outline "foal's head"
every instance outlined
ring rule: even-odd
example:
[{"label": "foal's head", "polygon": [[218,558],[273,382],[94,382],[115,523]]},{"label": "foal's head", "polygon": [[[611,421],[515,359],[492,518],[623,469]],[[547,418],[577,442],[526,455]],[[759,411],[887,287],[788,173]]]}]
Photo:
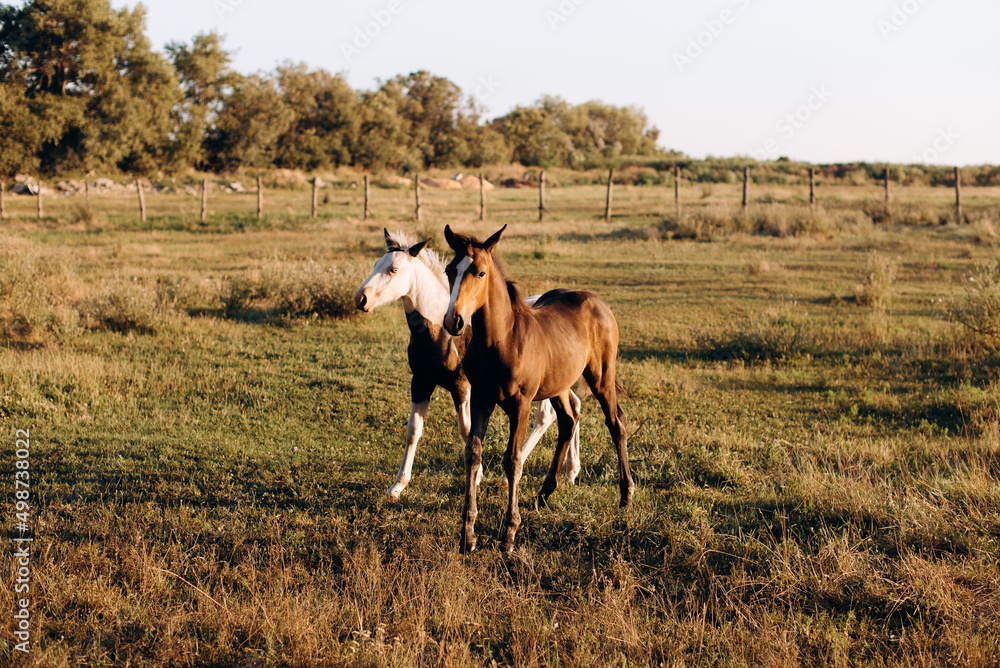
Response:
[{"label": "foal's head", "polygon": [[445,269],[451,288],[451,297],[444,323],[446,330],[454,336],[459,334],[477,311],[485,305],[491,278],[496,273],[501,272],[493,257],[493,251],[506,227],[506,225],[484,242],[480,242],[472,237],[452,232],[449,225],[445,229],[445,237],[449,245],[455,252],[455,256]]},{"label": "foal's head", "polygon": [[379,306],[402,297],[408,293],[413,282],[415,267],[414,263],[419,261],[417,257],[429,241],[424,241],[408,247],[393,237],[384,228],[384,235],[387,252],[376,262],[373,272],[359,288],[354,296],[356,307],[363,311],[368,312]]}]

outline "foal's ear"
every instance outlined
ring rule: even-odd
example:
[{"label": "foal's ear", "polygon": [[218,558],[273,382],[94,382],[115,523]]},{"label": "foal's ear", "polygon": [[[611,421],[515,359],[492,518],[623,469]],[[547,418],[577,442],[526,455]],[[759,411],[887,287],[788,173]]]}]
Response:
[{"label": "foal's ear", "polygon": [[501,236],[506,229],[507,225],[505,225],[488,239],[484,242],[483,247],[484,250],[491,254],[495,247],[500,240]]},{"label": "foal's ear", "polygon": [[417,257],[423,249],[430,241],[430,238],[413,246],[408,249],[408,252],[411,257]]},{"label": "foal's ear", "polygon": [[457,252],[462,252],[466,250],[465,244],[454,234],[450,228],[450,225],[446,225],[444,232],[446,241],[453,250]]},{"label": "foal's ear", "polygon": [[385,244],[387,252],[399,251],[402,250],[397,241],[394,240],[386,228],[384,228],[384,236]]}]

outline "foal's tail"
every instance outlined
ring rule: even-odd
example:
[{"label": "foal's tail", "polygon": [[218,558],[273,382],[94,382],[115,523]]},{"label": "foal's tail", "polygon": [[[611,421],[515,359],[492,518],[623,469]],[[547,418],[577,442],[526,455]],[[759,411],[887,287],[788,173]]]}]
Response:
[{"label": "foal's tail", "polygon": [[620,378],[616,373],[615,382],[616,393],[620,402],[623,397],[627,397],[628,395]]}]

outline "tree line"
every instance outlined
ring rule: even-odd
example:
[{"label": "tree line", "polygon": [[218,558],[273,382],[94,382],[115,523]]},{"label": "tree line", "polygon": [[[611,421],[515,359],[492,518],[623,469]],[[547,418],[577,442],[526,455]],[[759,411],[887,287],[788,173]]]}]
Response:
[{"label": "tree line", "polygon": [[[659,131],[638,107],[618,107],[595,101],[574,105],[551,95],[487,122],[480,107],[451,80],[422,71],[394,77],[372,90],[353,90],[343,75],[286,62],[270,72],[242,74],[232,69],[232,56],[217,33],[199,34],[188,42],[172,42],[161,53],[153,49],[146,35],[144,7],[114,9],[108,0],[32,0],[20,5],[0,4],[0,181],[20,173],[63,174],[177,174],[191,169],[221,173],[250,169],[283,168],[317,171],[346,165],[374,171],[410,172],[429,168],[476,167],[515,161],[527,166],[591,169],[625,166],[618,179],[649,185],[671,182],[673,166],[679,166],[685,182],[736,182],[744,165],[754,164],[752,179],[758,183],[801,184],[811,165],[782,158],[764,163],[747,158],[712,158],[697,160],[658,148]],[[861,184],[882,178],[887,167],[883,162],[825,165],[818,171],[823,181]],[[891,180],[905,184],[946,185],[952,178],[952,169],[941,166],[891,166]],[[964,170],[965,177],[974,185],[1000,185],[1000,167],[985,165]]]},{"label": "tree line", "polygon": [[316,170],[346,165],[375,170],[410,171],[433,167],[473,166],[516,160],[528,165],[587,167],[613,164],[624,155],[653,156],[659,134],[640,109],[593,102],[574,106],[557,97],[547,97],[486,123],[481,108],[452,81],[424,71],[394,77],[370,91],[353,90],[343,75],[288,62],[270,72],[245,75],[232,70],[232,56],[217,33],[198,34],[189,42],[168,43],[163,54],[154,50],[145,34],[145,10],[141,5],[115,10],[108,0],[33,0],[22,5],[0,5],[0,178],[20,172],[64,173],[121,172],[133,174],[172,173],[190,168],[220,172],[269,167]]}]

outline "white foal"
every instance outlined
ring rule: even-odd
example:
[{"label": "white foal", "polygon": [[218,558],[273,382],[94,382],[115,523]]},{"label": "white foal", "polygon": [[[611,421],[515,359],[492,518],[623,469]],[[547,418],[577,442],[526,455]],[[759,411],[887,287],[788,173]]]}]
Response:
[{"label": "white foal", "polygon": [[[366,312],[398,299],[402,301],[410,333],[408,355],[411,372],[411,413],[408,421],[402,461],[395,481],[387,492],[387,498],[397,501],[410,480],[417,444],[421,436],[432,392],[439,385],[451,394],[457,413],[459,431],[464,443],[468,438],[470,427],[469,383],[460,365],[473,328],[468,328],[465,335],[452,338],[442,326],[449,302],[450,294],[444,268],[435,252],[425,248],[426,241],[418,244],[398,233],[394,236],[384,231],[387,252],[376,262],[372,273],[355,294],[355,307]],[[522,451],[522,464],[557,417],[549,401],[540,401],[533,428],[526,438]],[[562,471],[564,480],[572,484],[580,472],[579,421],[574,431]],[[580,399],[573,393],[571,399],[577,413],[581,404]],[[482,478],[482,467],[477,471],[477,484]],[[532,303],[538,297],[530,297],[525,302]]]}]

